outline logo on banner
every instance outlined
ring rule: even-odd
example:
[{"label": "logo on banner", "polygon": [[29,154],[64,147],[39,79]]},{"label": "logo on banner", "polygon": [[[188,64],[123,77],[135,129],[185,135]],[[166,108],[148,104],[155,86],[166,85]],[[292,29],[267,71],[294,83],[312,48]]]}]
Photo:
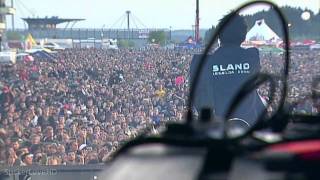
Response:
[{"label": "logo on banner", "polygon": [[241,74],[249,74],[250,72],[250,64],[248,63],[238,63],[240,64],[235,64],[217,65],[213,65],[212,67],[212,71],[214,76],[219,75],[224,75]]}]

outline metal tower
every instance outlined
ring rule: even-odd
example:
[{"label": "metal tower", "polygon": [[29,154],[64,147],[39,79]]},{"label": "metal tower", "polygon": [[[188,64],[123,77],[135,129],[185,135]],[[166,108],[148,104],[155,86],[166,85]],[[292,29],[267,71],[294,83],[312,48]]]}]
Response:
[{"label": "metal tower", "polygon": [[199,13],[199,0],[196,0],[196,15],[195,30],[195,40],[198,44],[200,37],[200,33],[199,20],[200,22]]},{"label": "metal tower", "polygon": [[6,26],[6,15],[14,15],[15,13],[15,9],[12,7],[6,6],[6,0],[0,0],[0,52],[1,50],[1,44],[2,40],[4,40],[5,39],[4,34],[6,33],[4,33],[7,27]]},{"label": "metal tower", "polygon": [[131,11],[127,10],[129,11],[126,11],[127,17],[127,29],[128,35],[128,39],[130,39],[130,15]]}]

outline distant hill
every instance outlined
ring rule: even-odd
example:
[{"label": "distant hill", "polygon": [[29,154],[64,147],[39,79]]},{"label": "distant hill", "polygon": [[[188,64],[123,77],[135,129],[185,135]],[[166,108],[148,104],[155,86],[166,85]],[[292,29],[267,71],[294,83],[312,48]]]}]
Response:
[{"label": "distant hill", "polygon": [[[286,6],[281,8],[282,12],[286,16],[287,20],[290,25],[289,30],[291,38],[292,39],[315,39],[320,40],[320,14],[319,12],[316,16],[311,10],[303,10],[300,8],[294,8]],[[255,21],[261,19],[265,19],[265,21],[278,35],[282,36],[282,30],[281,28],[279,19],[274,11],[275,10],[271,10],[259,12],[255,14],[245,16],[246,19],[250,28],[254,25]],[[305,11],[309,11],[311,15],[310,19],[306,21],[301,18],[301,14]]]},{"label": "distant hill", "polygon": [[[303,10],[300,8],[295,8],[286,6],[281,8],[282,11],[286,18],[288,22],[290,37],[291,40],[314,39],[320,42],[320,32],[319,34],[320,26],[320,13],[314,14],[311,10],[305,9],[307,10]],[[277,15],[273,9],[267,11],[263,11],[250,15],[246,15],[245,17],[247,21],[248,25],[249,30],[254,24],[256,20],[264,19],[267,25],[277,33],[281,37],[283,37],[280,21]],[[301,14],[305,11],[308,11],[311,15],[310,19],[306,21],[301,18]],[[211,28],[207,33],[206,39],[206,43],[210,34],[214,33],[215,26],[212,31]]]}]

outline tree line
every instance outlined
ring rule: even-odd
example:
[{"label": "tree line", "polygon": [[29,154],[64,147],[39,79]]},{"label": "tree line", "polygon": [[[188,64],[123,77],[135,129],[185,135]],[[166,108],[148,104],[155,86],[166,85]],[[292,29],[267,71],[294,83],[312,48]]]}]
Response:
[{"label": "tree line", "polygon": [[[285,16],[288,23],[288,27],[290,35],[290,39],[295,40],[310,39],[314,39],[320,42],[320,13],[314,14],[311,10],[304,10],[300,8],[295,8],[286,6],[281,8],[280,8]],[[244,16],[248,24],[248,31],[252,28],[257,20],[264,19],[267,25],[276,33],[281,37],[283,37],[283,32],[281,24],[276,12],[271,8],[266,11],[261,11],[251,15],[246,15]],[[213,34],[215,30],[215,26],[213,26],[205,33],[205,39],[207,43],[209,39]],[[301,14],[306,11],[308,11],[311,15],[309,20],[304,20],[301,18]]]}]

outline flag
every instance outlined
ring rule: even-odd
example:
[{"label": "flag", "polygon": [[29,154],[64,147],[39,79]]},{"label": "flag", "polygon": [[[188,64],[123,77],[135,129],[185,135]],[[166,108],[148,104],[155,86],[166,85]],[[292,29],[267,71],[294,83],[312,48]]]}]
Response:
[{"label": "flag", "polygon": [[36,45],[36,41],[35,41],[30,33],[26,36],[25,41],[25,49],[30,50],[28,49],[32,49],[32,47]]}]

